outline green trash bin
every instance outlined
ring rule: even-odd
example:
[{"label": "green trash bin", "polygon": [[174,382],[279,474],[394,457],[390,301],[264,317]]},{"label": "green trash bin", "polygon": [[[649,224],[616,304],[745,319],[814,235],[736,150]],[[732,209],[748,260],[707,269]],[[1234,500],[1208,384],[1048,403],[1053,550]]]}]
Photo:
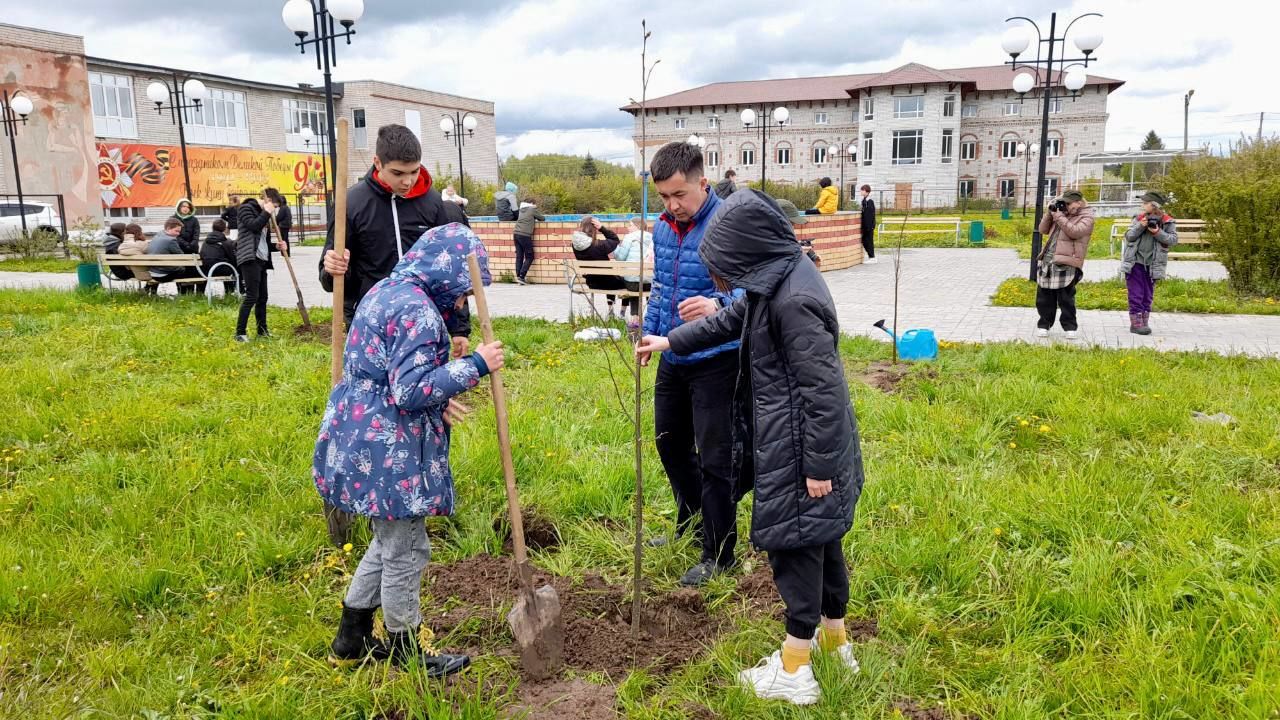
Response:
[{"label": "green trash bin", "polygon": [[89,289],[101,287],[100,274],[98,263],[82,263],[77,266],[78,287],[82,289]]},{"label": "green trash bin", "polygon": [[1002,204],[1002,209],[1001,216],[1002,220],[1011,220],[1011,206],[1009,201],[1006,197]]},{"label": "green trash bin", "polygon": [[970,222],[969,240],[971,244],[984,244],[985,240],[985,231],[984,222],[975,220]]}]

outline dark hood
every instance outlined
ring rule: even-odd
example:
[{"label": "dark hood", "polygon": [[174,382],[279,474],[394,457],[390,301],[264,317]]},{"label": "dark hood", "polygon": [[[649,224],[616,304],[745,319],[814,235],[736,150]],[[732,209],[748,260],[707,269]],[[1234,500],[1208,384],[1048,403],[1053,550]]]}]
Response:
[{"label": "dark hood", "polygon": [[699,255],[709,270],[732,285],[758,295],[770,296],[781,282],[800,260],[802,252],[790,223],[774,200],[762,192],[753,189],[736,192],[723,202],[709,223],[699,248]]}]

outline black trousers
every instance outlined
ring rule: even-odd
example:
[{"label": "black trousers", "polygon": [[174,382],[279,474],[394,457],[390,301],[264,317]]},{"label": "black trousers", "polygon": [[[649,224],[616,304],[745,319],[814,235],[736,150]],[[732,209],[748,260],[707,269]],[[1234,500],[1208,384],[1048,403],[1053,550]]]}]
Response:
[{"label": "black trousers", "polygon": [[1037,287],[1036,305],[1039,316],[1038,327],[1042,329],[1052,329],[1055,321],[1055,311],[1060,311],[1060,322],[1064,331],[1073,331],[1078,329],[1076,301],[1076,286],[1082,277],[1083,273],[1080,269],[1076,269],[1075,277],[1067,287],[1054,290]]},{"label": "black trousers", "polygon": [[693,530],[702,543],[702,561],[713,561],[724,567],[732,567],[737,539],[735,481],[732,475],[732,404],[738,369],[736,352],[727,352],[695,364],[677,365],[662,359],[659,364],[655,389],[655,432],[657,449],[672,488],[677,507],[677,529],[681,534]]},{"label": "black trousers", "polygon": [[244,283],[245,293],[240,307],[236,331],[237,335],[247,335],[247,323],[251,310],[255,316],[257,335],[264,335],[267,331],[267,313],[268,287],[266,262],[256,259],[244,263],[239,266],[241,277]]},{"label": "black trousers", "polygon": [[871,258],[875,258],[875,225],[868,227],[862,227],[861,232],[861,242],[867,257]]},{"label": "black trousers", "polygon": [[823,545],[768,552],[768,559],[773,572],[774,582],[785,604],[785,627],[788,634],[801,639],[812,639],[822,616],[832,620],[845,618],[849,596],[849,580],[840,538]]},{"label": "black trousers", "polygon": [[[639,297],[628,297],[623,299],[623,304],[624,310],[628,311],[633,315],[639,315],[639,311],[640,301]],[[637,282],[625,281],[624,285],[625,289],[634,292],[640,291],[641,283]],[[651,283],[644,283],[643,291],[647,293],[651,290]]]},{"label": "black trousers", "polygon": [[516,250],[516,274],[517,278],[524,280],[534,260],[534,249],[533,238],[527,235],[515,234],[514,239]]}]

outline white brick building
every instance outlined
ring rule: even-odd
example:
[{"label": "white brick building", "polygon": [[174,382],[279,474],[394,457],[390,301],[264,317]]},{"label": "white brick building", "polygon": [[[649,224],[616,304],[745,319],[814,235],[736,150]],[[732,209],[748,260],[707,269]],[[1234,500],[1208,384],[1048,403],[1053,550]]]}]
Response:
[{"label": "white brick building", "polygon": [[[861,184],[870,184],[885,207],[953,205],[959,196],[1022,201],[1024,192],[1033,204],[1035,195],[1024,184],[1024,172],[1035,183],[1036,157],[1018,152],[1019,143],[1048,147],[1047,190],[1053,194],[1084,179],[1073,177],[1076,156],[1104,150],[1107,96],[1124,82],[1092,75],[1078,97],[1052,101],[1048,142],[1040,137],[1040,99],[1031,95],[1022,100],[1010,87],[1014,73],[1006,66],[938,70],[912,63],[886,73],[777,80],[717,83],[650,100],[643,119],[636,104],[621,108],[634,115],[635,164],[640,165],[641,123],[645,121],[649,158],[661,145],[697,134],[703,139],[709,175],[720,178],[727,169],[735,169],[739,182],[759,182],[761,175],[761,117],[769,121],[765,175],[768,182],[812,183],[825,176],[841,183],[842,155],[844,196],[850,199]],[[786,107],[791,117],[781,127],[772,117],[775,107]],[[739,116],[748,107],[757,113],[756,123],[747,128]],[[1085,166],[1082,172],[1100,173],[1099,166]]]}]

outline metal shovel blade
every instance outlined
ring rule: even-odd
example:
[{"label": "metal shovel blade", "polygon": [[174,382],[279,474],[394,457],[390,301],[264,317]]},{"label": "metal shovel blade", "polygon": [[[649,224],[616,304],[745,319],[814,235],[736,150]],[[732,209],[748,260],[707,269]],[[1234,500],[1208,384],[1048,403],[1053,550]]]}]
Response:
[{"label": "metal shovel blade", "polygon": [[558,672],[563,663],[564,632],[559,598],[554,588],[549,585],[544,585],[531,594],[521,593],[507,617],[508,622],[520,651],[521,666],[528,677],[535,680],[543,680],[551,677]]}]

